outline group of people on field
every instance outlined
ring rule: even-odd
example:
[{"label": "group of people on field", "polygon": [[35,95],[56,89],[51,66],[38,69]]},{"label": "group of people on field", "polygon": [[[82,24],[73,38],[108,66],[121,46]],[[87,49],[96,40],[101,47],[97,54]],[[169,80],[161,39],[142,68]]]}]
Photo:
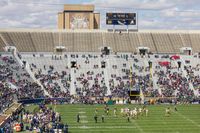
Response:
[{"label": "group of people on field", "polygon": [[[118,117],[127,118],[127,121],[130,122],[131,118],[133,119],[137,119],[141,116],[145,116],[148,117],[149,110],[148,110],[146,106],[140,107],[141,108],[136,107],[133,109],[127,107],[125,108],[121,108],[121,111],[117,110],[119,109],[115,107],[113,110],[113,113],[111,113],[110,107],[107,105],[105,105],[104,108],[104,113],[99,113],[102,111],[98,108],[96,108],[94,114],[94,119],[95,123],[98,123],[98,120],[102,122],[103,124],[105,121],[105,117],[108,116],[110,117],[112,115],[114,117]],[[78,113],[76,118],[77,123],[80,123],[81,121],[81,117],[79,113]],[[100,119],[102,120],[99,120]]]}]

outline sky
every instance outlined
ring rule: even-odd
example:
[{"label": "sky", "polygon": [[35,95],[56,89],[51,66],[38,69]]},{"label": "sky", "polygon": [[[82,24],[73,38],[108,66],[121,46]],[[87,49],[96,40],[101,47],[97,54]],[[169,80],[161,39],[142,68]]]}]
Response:
[{"label": "sky", "polygon": [[[105,20],[106,12],[138,12],[138,25],[139,29],[164,29],[187,30],[200,30],[200,0],[0,0],[0,28],[32,28],[57,29],[57,13],[63,10],[63,4],[95,4],[95,12],[100,12],[101,16],[101,29],[113,28],[111,26],[107,26]],[[135,28],[134,26],[129,28]]]}]

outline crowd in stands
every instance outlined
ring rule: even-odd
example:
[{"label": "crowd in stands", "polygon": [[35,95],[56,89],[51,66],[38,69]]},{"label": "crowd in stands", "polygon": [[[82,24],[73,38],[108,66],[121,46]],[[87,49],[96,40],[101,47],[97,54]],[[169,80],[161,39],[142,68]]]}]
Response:
[{"label": "crowd in stands", "polygon": [[[159,93],[158,89],[154,89],[152,76],[150,72],[150,67],[148,66],[141,65],[137,55],[129,54],[117,54],[114,58],[123,60],[120,66],[118,63],[112,64],[112,69],[119,71],[120,75],[118,75],[115,73],[110,73],[109,83],[109,87],[111,92],[111,97],[123,98],[127,99],[129,97],[128,90],[131,88],[137,89],[141,89],[144,96],[151,97],[176,97],[180,100],[184,100],[186,99],[190,101],[194,98],[194,93],[189,87],[189,83],[186,77],[183,76],[176,67],[166,66],[167,70],[165,71],[160,70],[161,66],[157,65],[154,69],[156,70],[154,74],[158,77],[157,83],[161,89],[161,93]],[[97,62],[95,64],[93,61],[99,58],[103,59],[105,56],[102,55],[98,56],[99,55],[85,54],[80,55],[78,54],[73,54],[69,57],[78,60],[83,60],[83,64],[79,63],[76,62],[73,70],[75,75],[75,79],[74,83],[76,96],[70,95],[70,89],[71,76],[69,70],[71,66],[67,66],[65,70],[60,73],[55,69],[53,65],[48,66],[44,66],[44,68],[37,68],[37,66],[32,63],[31,68],[37,69],[37,72],[35,72],[35,77],[40,80],[40,81],[48,92],[54,97],[60,97],[72,99],[76,102],[89,103],[92,98],[100,102],[103,97],[107,96],[108,89],[105,83],[105,78],[104,71],[102,70]],[[93,64],[93,68],[86,71],[82,70],[82,64],[89,65]],[[194,87],[198,86],[198,76],[193,77],[193,83]],[[65,83],[65,91],[62,90],[62,85],[58,83],[58,80],[64,81],[61,83]],[[171,56],[161,56],[160,59],[169,59]],[[131,70],[126,66],[130,65],[130,60],[133,61]],[[59,61],[70,56],[69,55],[65,55],[64,58],[59,57]],[[52,60],[54,60],[54,56],[52,56]],[[95,71],[99,69],[99,72]],[[156,56],[155,58],[160,58]],[[150,55],[147,57],[150,58]],[[173,70],[177,69],[177,71]],[[134,70],[134,72],[130,71]]]},{"label": "crowd in stands", "polygon": [[3,111],[4,108],[8,106],[15,100],[23,98],[35,98],[44,97],[44,93],[43,92],[38,84],[34,83],[29,74],[25,71],[23,67],[20,67],[13,57],[11,56],[0,56],[0,112]]},{"label": "crowd in stands", "polygon": [[[100,73],[94,74],[94,72],[93,71],[89,71],[87,72],[85,73],[87,74],[81,73],[80,75],[76,80],[75,84],[76,88],[76,91],[78,96],[95,97],[103,98],[107,92],[107,88],[105,84],[105,81],[102,75],[104,74]],[[94,82],[89,82],[92,81]],[[80,85],[77,85],[78,84]]]},{"label": "crowd in stands", "polygon": [[162,90],[162,96],[167,97],[177,97],[178,102],[179,101],[192,102],[194,99],[195,98],[193,90],[192,91],[189,87],[189,83],[186,77],[184,77],[181,71],[172,71],[175,69],[170,66],[165,68],[167,69],[166,70],[162,70],[156,71],[156,75],[158,76],[158,80],[157,83]]},{"label": "crowd in stands", "polygon": [[198,64],[194,67],[189,66],[185,66],[184,68],[187,72],[187,76],[189,81],[193,84],[194,89],[199,91],[199,95],[200,93],[200,64]]},{"label": "crowd in stands", "polygon": [[[94,62],[95,59],[100,58],[104,58],[103,56],[85,55],[71,55],[71,58],[77,59],[78,58],[82,58],[84,63],[87,65],[91,65],[91,64],[95,67],[91,69],[86,69],[89,71],[84,71],[81,69],[83,64],[77,64],[76,68],[73,69],[75,76],[74,87],[75,85],[75,95],[70,95],[71,79],[71,70],[70,66],[66,66],[65,70],[58,72],[54,65],[45,65],[41,68],[34,64],[35,63],[30,64],[30,68],[35,75],[36,79],[40,81],[46,91],[53,97],[65,98],[67,100],[64,102],[71,102],[72,99],[74,102],[89,103],[91,102],[91,98],[101,103],[106,96],[127,99],[129,96],[128,91],[131,87],[137,90],[141,89],[144,96],[151,97],[176,97],[180,100],[184,100],[191,101],[195,98],[194,93],[189,86],[189,82],[191,82],[195,89],[200,89],[200,84],[199,75],[193,75],[194,71],[199,71],[199,65],[194,68],[190,67],[186,67],[188,75],[188,80],[179,70],[173,71],[178,68],[173,68],[170,66],[166,67],[166,70],[160,69],[160,66],[156,66],[154,75],[158,77],[157,81],[157,85],[161,88],[161,95],[158,90],[159,89],[154,89],[152,76],[150,72],[150,67],[139,64],[140,60],[137,59],[136,55],[128,55],[124,54],[120,55],[116,55],[114,58],[123,60],[120,65],[117,63],[113,63],[111,69],[118,71],[120,75],[110,72],[109,81],[109,87],[112,94],[108,95],[108,89],[106,85],[105,76],[103,69],[99,69],[99,64]],[[27,98],[36,98],[45,97],[44,92],[38,84],[33,82],[29,74],[25,71],[23,66],[21,67],[15,60],[12,56],[1,56],[0,63],[0,80],[1,78],[0,85],[1,97],[0,105],[1,103],[0,111],[11,103],[14,99]],[[127,67],[129,64],[130,58],[132,62],[133,60],[131,68]],[[69,57],[66,55],[58,59],[61,60]],[[51,60],[55,60],[53,55]]]},{"label": "crowd in stands", "polygon": [[[54,71],[54,66],[49,66],[47,69],[45,65],[44,68],[45,69],[40,69],[36,72],[35,73],[35,77],[40,80],[40,81],[44,87],[52,97],[69,97],[70,93],[69,88],[70,90],[70,74],[65,71],[63,71],[60,73],[56,71]],[[38,66],[34,65],[35,68],[38,68],[36,67]],[[58,82],[59,80],[60,84]],[[47,72],[42,72],[45,71]]]},{"label": "crowd in stands", "polygon": [[[153,89],[153,83],[152,78],[150,72],[150,67],[148,66],[145,67],[140,64],[137,63],[140,62],[137,58],[136,55],[128,55],[124,54],[122,55],[118,55],[117,58],[121,58],[124,59],[123,62],[122,66],[126,68],[120,68],[120,70],[123,76],[116,76],[116,74],[111,74],[110,84],[111,88],[112,95],[115,97],[125,98],[129,97],[129,94],[127,92],[129,89],[130,88],[138,90],[141,89],[143,93],[144,96],[151,97],[158,97],[159,95],[158,91],[157,89]],[[127,69],[129,59],[132,59],[133,61],[132,65],[131,67]],[[113,64],[113,69],[115,69],[119,68],[117,64],[115,64],[114,66]],[[115,82],[117,82],[117,85],[115,85]],[[144,73],[143,75],[140,73]],[[133,71],[134,69],[134,73]]]}]

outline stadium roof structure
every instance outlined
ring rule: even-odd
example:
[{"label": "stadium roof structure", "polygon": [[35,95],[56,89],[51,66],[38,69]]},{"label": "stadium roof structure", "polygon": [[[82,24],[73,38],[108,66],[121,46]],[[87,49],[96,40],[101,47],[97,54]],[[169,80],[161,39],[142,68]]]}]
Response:
[{"label": "stadium roof structure", "polygon": [[137,52],[138,47],[148,47],[150,50],[150,52],[157,53],[180,53],[180,49],[184,47],[188,47],[192,48],[193,52],[200,52],[200,44],[199,46],[200,38],[200,31],[194,30],[140,30],[137,32],[110,32],[106,30],[68,30],[46,29],[0,29],[0,51],[3,51],[3,47],[8,46],[14,46],[21,52],[53,52],[56,46],[62,46],[66,47],[66,52],[100,52],[99,47],[107,46],[111,48],[113,52]]}]

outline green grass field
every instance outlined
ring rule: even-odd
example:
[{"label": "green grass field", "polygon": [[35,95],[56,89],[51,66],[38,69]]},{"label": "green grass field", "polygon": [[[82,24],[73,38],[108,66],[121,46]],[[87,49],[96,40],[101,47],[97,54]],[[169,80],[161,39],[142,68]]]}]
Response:
[{"label": "green grass field", "polygon": [[[120,109],[127,107],[134,108],[135,106],[139,107],[139,105],[114,105],[110,106],[110,115],[105,115],[105,123],[101,123],[101,115],[104,114],[104,105],[58,105],[54,106],[56,111],[60,113],[62,117],[62,121],[65,123],[68,123],[70,133],[200,133],[200,105],[177,105],[178,112],[172,112],[170,117],[165,117],[165,108],[170,105],[155,105],[147,106],[149,113],[149,117],[141,116],[137,119],[131,119],[130,123],[127,122],[127,118],[120,116]],[[95,123],[94,119],[95,109],[98,108],[98,123]],[[113,110],[115,107],[118,108],[118,116],[116,117],[113,116]],[[79,123],[76,122],[76,116],[78,112],[81,117],[81,122]],[[32,110],[37,106],[30,106],[26,109]],[[173,110],[173,106],[169,107]]]}]

